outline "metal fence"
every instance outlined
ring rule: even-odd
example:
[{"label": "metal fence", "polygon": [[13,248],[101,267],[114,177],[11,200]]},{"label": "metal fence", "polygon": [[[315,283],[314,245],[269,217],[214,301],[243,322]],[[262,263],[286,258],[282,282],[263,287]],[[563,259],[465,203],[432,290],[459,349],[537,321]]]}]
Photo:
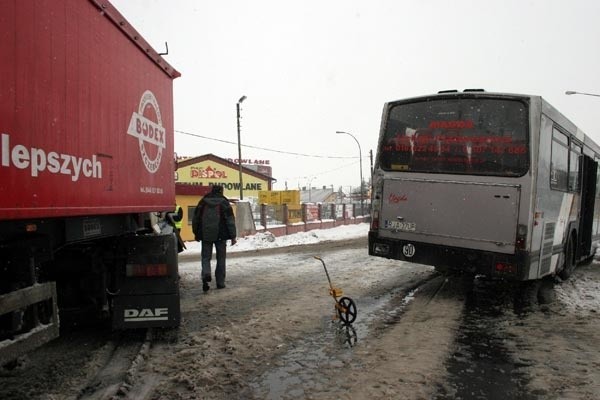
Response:
[{"label": "metal fence", "polygon": [[253,216],[256,226],[265,226],[263,227],[301,223],[306,223],[325,220],[338,220],[352,218],[356,217],[357,211],[360,211],[360,204],[354,204],[318,203],[303,203],[299,206],[279,205],[257,204],[253,205]]}]

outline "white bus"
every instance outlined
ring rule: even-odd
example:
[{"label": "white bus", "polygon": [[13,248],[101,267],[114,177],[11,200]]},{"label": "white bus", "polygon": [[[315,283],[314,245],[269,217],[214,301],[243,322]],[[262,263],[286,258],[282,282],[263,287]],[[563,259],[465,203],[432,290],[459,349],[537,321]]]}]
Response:
[{"label": "white bus", "polygon": [[520,281],[527,281],[555,275],[567,280],[577,263],[593,257],[600,237],[600,214],[597,187],[600,147],[540,96],[497,93],[475,89],[462,91],[445,91],[432,95],[385,103],[373,177],[372,218],[369,236],[369,255],[431,265],[442,271],[463,272]]}]

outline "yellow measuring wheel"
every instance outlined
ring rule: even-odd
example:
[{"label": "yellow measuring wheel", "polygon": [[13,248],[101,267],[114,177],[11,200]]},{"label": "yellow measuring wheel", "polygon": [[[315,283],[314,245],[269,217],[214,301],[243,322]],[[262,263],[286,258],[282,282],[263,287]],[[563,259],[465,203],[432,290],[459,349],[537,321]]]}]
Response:
[{"label": "yellow measuring wheel", "polygon": [[337,314],[342,321],[347,324],[351,324],[356,319],[357,313],[356,304],[351,298],[347,297],[340,297],[344,294],[341,288],[334,288],[327,270],[324,260],[317,256],[313,257],[321,262],[325,271],[329,284],[330,289],[329,294],[334,298],[335,304],[335,309],[337,312]]}]

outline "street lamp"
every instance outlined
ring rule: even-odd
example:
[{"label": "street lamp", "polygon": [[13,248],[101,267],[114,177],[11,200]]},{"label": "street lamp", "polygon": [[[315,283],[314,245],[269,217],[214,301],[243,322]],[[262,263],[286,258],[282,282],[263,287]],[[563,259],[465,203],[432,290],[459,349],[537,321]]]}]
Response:
[{"label": "street lamp", "polygon": [[600,97],[600,95],[598,94],[587,93],[574,91],[566,91],[565,94],[568,95],[573,95],[577,94],[591,96]]},{"label": "street lamp", "polygon": [[238,150],[238,156],[239,176],[239,180],[240,200],[243,200],[243,190],[242,167],[242,157],[241,150],[240,121],[240,106],[242,102],[247,98],[244,94],[238,101],[236,105],[237,111],[237,128]]},{"label": "street lamp", "polygon": [[362,154],[361,147],[359,142],[354,135],[351,134],[347,132],[341,131],[336,131],[336,134],[345,134],[351,136],[355,141],[358,146],[359,152],[360,177],[360,193],[361,197],[360,201],[361,207],[361,216],[364,216],[363,200],[364,202],[363,185],[362,162]]}]

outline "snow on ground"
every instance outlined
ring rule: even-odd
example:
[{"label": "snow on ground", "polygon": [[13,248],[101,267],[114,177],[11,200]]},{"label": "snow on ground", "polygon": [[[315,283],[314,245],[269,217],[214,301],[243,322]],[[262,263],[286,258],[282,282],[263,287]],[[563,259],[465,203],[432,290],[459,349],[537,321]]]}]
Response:
[{"label": "snow on ground", "polygon": [[[569,311],[576,312],[580,314],[590,315],[590,313],[596,315],[600,310],[600,274],[598,271],[600,268],[600,263],[596,260],[592,265],[580,269],[576,269],[572,277],[559,285],[555,285],[555,288],[558,300],[565,305]],[[582,269],[586,270],[583,274]]]},{"label": "snow on ground", "polygon": [[[269,232],[261,232],[254,235],[238,239],[238,242],[232,246],[228,244],[227,252],[235,252],[271,248],[282,247],[305,244],[312,244],[324,241],[329,241],[351,239],[355,238],[366,237],[368,233],[369,227],[369,223],[359,223],[361,224],[345,225],[328,229],[318,229],[284,236],[276,237]],[[185,242],[187,249],[181,254],[196,254],[200,256],[201,242]]]},{"label": "snow on ground", "polygon": [[[238,239],[237,243],[232,246],[228,241],[227,250],[228,253],[285,247],[306,244],[312,244],[327,241],[331,241],[342,240],[366,237],[368,233],[369,227],[369,223],[359,223],[361,224],[345,225],[328,229],[319,229],[282,236],[277,237],[269,232],[262,232],[249,236]],[[200,264],[201,242],[190,241],[192,242],[185,242],[187,249],[179,255],[184,255],[187,260],[196,260],[192,262],[180,262],[179,271],[182,276],[194,276],[198,273],[198,269]],[[215,249],[213,247],[212,267],[214,271],[215,266]],[[228,269],[231,267],[235,268],[235,261],[227,261]],[[266,257],[281,257],[281,255],[271,255]]]},{"label": "snow on ground", "polygon": [[[276,237],[269,232],[261,232],[251,236],[240,238],[236,244],[232,246],[228,244],[227,252],[236,252],[316,243],[324,241],[332,241],[366,237],[369,229],[369,223],[363,223],[352,225],[346,225],[328,229],[320,229],[297,233],[285,236]],[[596,313],[600,308],[600,283],[598,279],[600,273],[596,272],[600,267],[600,261],[595,261],[589,268],[594,268],[594,273],[578,271],[567,281],[555,286],[558,300],[571,310],[589,313]],[[197,256],[199,261],[201,242],[185,242],[187,249],[182,254]]]}]

